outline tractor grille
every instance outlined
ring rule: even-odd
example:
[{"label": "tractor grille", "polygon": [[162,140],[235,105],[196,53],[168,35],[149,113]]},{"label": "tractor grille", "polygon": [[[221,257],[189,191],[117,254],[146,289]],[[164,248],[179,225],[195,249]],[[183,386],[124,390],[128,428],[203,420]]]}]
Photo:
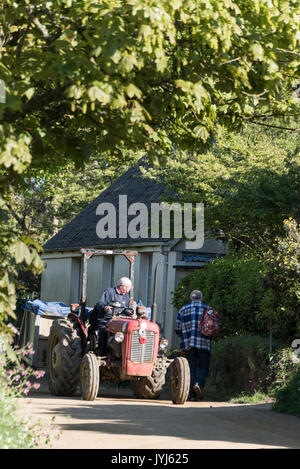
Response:
[{"label": "tractor grille", "polygon": [[145,335],[147,339],[146,343],[141,344],[139,340],[140,336],[138,331],[133,331],[131,338],[131,345],[130,358],[131,362],[137,363],[141,363],[152,362],[153,358],[154,346],[154,341],[155,337],[154,332],[145,330]]}]

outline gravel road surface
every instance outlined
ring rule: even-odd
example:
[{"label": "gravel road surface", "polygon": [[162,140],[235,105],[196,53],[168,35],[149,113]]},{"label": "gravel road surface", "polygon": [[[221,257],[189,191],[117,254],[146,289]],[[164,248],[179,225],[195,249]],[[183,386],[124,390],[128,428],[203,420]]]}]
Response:
[{"label": "gravel road surface", "polygon": [[71,398],[50,396],[46,388],[42,386],[39,391],[32,392],[29,397],[20,399],[19,406],[22,414],[49,424],[53,416],[55,417],[54,425],[59,426],[61,433],[59,439],[53,439],[51,448],[58,449],[212,449],[300,448],[300,418],[271,411],[271,404],[232,404],[221,402],[188,402],[181,406],[173,405],[166,393],[161,400],[142,400],[133,398],[131,389],[103,389],[102,396],[91,402],[81,400],[80,395]]}]

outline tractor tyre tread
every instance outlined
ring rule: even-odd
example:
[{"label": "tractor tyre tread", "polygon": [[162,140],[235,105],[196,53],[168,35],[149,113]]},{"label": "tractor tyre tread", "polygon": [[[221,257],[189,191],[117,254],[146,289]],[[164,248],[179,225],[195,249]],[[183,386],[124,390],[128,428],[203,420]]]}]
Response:
[{"label": "tractor tyre tread", "polygon": [[91,401],[95,400],[98,394],[100,377],[99,369],[99,365],[96,357],[93,352],[89,352],[84,355],[81,363],[80,374],[80,381],[81,395],[83,400]]},{"label": "tractor tyre tread", "polygon": [[[51,326],[50,333],[48,340],[47,355],[47,373],[49,390],[52,395],[63,396],[70,396],[74,395],[78,387],[81,358],[82,354],[81,339],[78,330],[73,322],[66,318],[55,320]],[[58,370],[53,369],[52,360],[53,349],[56,344],[59,344],[59,358],[60,366]]]},{"label": "tractor tyre tread", "polygon": [[132,386],[135,397],[145,399],[155,399],[159,397],[165,384],[167,367],[165,365],[163,359],[158,359],[155,367],[153,371],[151,376],[147,377],[142,377],[138,380],[133,382]]},{"label": "tractor tyre tread", "polygon": [[190,370],[188,360],[184,357],[176,357],[173,362],[170,368],[170,383],[171,399],[174,404],[184,404],[186,401],[188,396],[190,385]]}]

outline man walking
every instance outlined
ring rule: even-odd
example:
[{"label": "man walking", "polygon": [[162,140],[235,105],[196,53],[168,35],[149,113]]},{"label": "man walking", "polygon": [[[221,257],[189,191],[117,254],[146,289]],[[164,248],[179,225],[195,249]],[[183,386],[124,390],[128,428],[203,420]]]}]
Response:
[{"label": "man walking", "polygon": [[209,370],[212,346],[211,339],[202,335],[199,329],[199,324],[203,312],[207,307],[202,301],[202,293],[198,290],[194,290],[190,295],[190,303],[182,307],[178,313],[175,326],[175,332],[181,339],[180,348],[185,351],[185,355],[188,360],[190,368],[190,374],[191,378],[189,400],[199,400],[204,398],[203,390]]}]

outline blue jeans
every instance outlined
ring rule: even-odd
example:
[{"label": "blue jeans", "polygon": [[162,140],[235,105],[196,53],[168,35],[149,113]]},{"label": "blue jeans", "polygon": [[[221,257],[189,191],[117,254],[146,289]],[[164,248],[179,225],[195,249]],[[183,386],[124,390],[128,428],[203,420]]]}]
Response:
[{"label": "blue jeans", "polygon": [[191,348],[186,351],[186,357],[188,360],[190,368],[190,379],[191,377],[190,386],[190,391],[196,383],[199,384],[200,388],[204,388],[205,382],[209,372],[211,353],[207,350],[199,349],[195,348]]}]

